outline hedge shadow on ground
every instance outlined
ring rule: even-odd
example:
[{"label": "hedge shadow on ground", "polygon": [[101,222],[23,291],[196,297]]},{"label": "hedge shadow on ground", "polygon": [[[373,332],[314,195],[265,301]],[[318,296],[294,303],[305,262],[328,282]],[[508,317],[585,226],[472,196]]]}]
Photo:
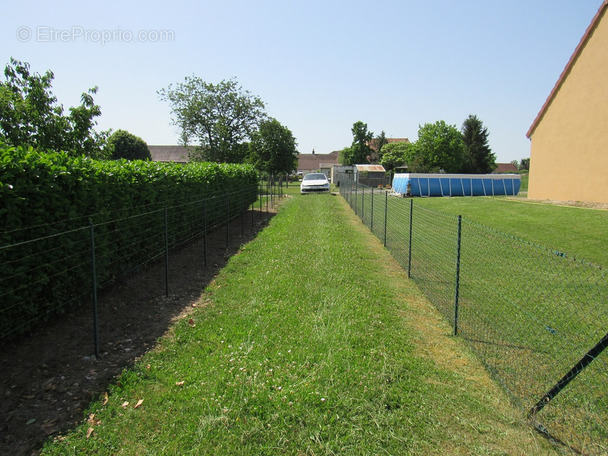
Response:
[{"label": "hedge shadow on ground", "polygon": [[132,366],[136,359],[154,347],[157,339],[164,335],[178,317],[185,315],[195,304],[204,289],[242,245],[254,238],[268,223],[274,212],[247,211],[242,218],[238,217],[231,222],[228,233],[225,226],[207,235],[207,268],[204,264],[205,243],[201,237],[169,254],[169,297],[165,296],[165,262],[164,258],[149,265],[99,296],[98,308],[100,357],[95,359],[92,304],[55,318],[41,330],[0,347],[2,370],[0,385],[0,454],[23,455],[37,454],[43,442],[54,435],[64,432],[86,418],[83,414],[91,401],[104,393],[109,385],[123,369]]}]

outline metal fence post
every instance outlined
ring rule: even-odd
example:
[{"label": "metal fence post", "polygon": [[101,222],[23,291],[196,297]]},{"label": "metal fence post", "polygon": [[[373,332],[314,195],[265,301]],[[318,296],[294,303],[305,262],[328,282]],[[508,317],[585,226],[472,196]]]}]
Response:
[{"label": "metal fence post", "polygon": [[348,183],[347,196],[349,205],[352,209],[352,183],[349,179]]},{"label": "metal fence post", "polygon": [[461,235],[462,217],[460,214],[458,217],[458,225],[457,246],[456,269],[455,287],[454,310],[454,336],[458,335],[459,303],[459,293],[460,271],[461,242]]},{"label": "metal fence post", "polygon": [[371,191],[371,206],[370,225],[370,230],[373,234],[373,229],[374,211],[374,207],[373,203],[374,201],[373,196],[374,192],[374,188],[372,186]]},{"label": "metal fence post", "polygon": [[558,383],[538,401],[528,414],[528,419],[530,419],[539,412],[556,396],[581,372],[595,359],[608,347],[608,334],[606,334],[568,373],[562,377]]},{"label": "metal fence post", "polygon": [[98,322],[98,304],[97,287],[96,266],[95,243],[95,233],[93,221],[90,219],[90,235],[91,257],[92,288],[93,296],[93,321],[94,343],[94,353],[96,358],[99,358],[99,345]]},{"label": "metal fence post", "polygon": [[[251,204],[251,228],[253,232],[254,226],[254,214],[255,204],[255,200],[253,200]],[[257,189],[256,190],[257,192]]]},{"label": "metal fence post", "polygon": [[384,247],[387,247],[387,230],[388,210],[388,192],[385,191],[385,201],[384,222]]},{"label": "metal fence post", "polygon": [[364,225],[365,223],[365,197],[364,199],[365,191],[365,187],[362,188],[361,197],[362,202],[361,213],[361,220]]},{"label": "metal fence post", "polygon": [[354,185],[352,181],[350,180],[349,179],[348,197],[349,205],[352,209],[353,207],[353,187]]},{"label": "metal fence post", "polygon": [[408,254],[408,278],[411,278],[411,268],[412,248],[412,241],[413,237],[412,233],[413,225],[413,199],[410,199],[410,203],[409,226],[409,231]]},{"label": "metal fence post", "polygon": [[228,249],[229,245],[229,238],[230,218],[230,193],[225,194],[227,198],[226,219],[226,249]]},{"label": "metal fence post", "polygon": [[203,212],[203,246],[204,264],[205,269],[207,266],[207,198],[204,199]]},{"label": "metal fence post", "polygon": [[242,189],[239,195],[239,205],[241,209],[241,236],[245,235],[244,234],[244,226],[245,208],[243,202],[243,191]]},{"label": "metal fence post", "polygon": [[166,297],[170,296],[169,295],[169,250],[168,227],[168,213],[166,205],[164,208],[164,230],[165,234],[164,239],[165,237],[165,267]]}]

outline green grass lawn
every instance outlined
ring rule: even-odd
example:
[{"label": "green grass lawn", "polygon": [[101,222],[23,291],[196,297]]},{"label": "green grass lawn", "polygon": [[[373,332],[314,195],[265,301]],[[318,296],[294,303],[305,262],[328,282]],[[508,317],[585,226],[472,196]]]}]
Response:
[{"label": "green grass lawn", "polygon": [[231,259],[214,282],[205,290],[194,313],[182,318],[157,347],[126,372],[109,388],[108,397],[92,404],[81,426],[44,447],[42,454],[138,454],[347,455],[406,454],[445,455],[518,455],[553,454],[551,447],[523,423],[506,398],[458,339],[450,336],[450,330],[380,243],[356,220],[340,197],[325,194],[290,197],[263,232]]},{"label": "green grass lawn", "polygon": [[[607,211],[522,203],[502,198],[395,198],[376,191],[373,206],[371,188],[363,192],[359,188],[357,193],[345,193],[367,225],[384,241],[385,207],[387,214],[386,236],[388,248],[404,268],[411,266],[411,277],[451,324],[455,319],[455,289],[458,224],[457,214],[463,214],[459,285],[459,333],[470,345],[494,374],[524,408],[529,409],[605,335],[608,315],[605,307],[608,285],[605,269],[572,259],[578,247],[600,265],[606,254],[607,240],[604,234]],[[608,436],[602,424],[608,419],[608,401],[605,394],[606,364],[603,358],[598,360],[572,383],[540,415],[541,422],[562,439],[578,446],[603,445]],[[412,254],[409,258],[410,220],[410,205],[413,201]],[[566,225],[579,236],[575,241],[565,234],[562,225]]]},{"label": "green grass lawn", "polygon": [[524,199],[513,199],[501,197],[447,197],[445,198],[415,198],[415,204],[421,206],[464,217],[506,233],[521,237],[538,244],[559,251],[566,252],[570,255],[600,265],[608,266],[608,210],[560,206],[529,202]]},{"label": "green grass lawn", "polygon": [[529,178],[529,173],[526,172],[521,174],[521,182],[520,191],[525,192],[529,191],[528,190]]}]

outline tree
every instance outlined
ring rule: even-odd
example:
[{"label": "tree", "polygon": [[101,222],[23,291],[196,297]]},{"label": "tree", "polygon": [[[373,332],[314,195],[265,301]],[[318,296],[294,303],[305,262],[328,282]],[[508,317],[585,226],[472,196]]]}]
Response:
[{"label": "tree", "polygon": [[54,74],[49,70],[43,75],[30,72],[30,65],[11,58],[4,71],[5,80],[0,83],[0,140],[14,146],[31,146],[40,150],[64,151],[76,156],[83,155],[100,158],[107,133],[98,133],[93,129],[96,124],[95,118],[101,115],[101,108],[94,103],[93,95],[97,93],[97,87],[92,88],[81,95],[81,106],[71,107],[69,115],[64,115],[63,106],[57,103],[57,99],[51,91]]},{"label": "tree", "polygon": [[381,131],[381,133],[373,139],[370,145],[375,152],[375,154],[373,154],[374,158],[378,163],[382,158],[382,154],[383,154],[382,150],[385,145],[389,143],[387,139],[384,131]]},{"label": "tree", "polygon": [[107,141],[106,151],[108,158],[116,160],[116,159],[139,160],[151,160],[152,158],[148,146],[144,140],[124,130],[118,130],[111,135],[110,135]]},{"label": "tree", "polygon": [[529,171],[530,162],[530,158],[522,158],[520,162],[518,168],[521,171]]},{"label": "tree", "polygon": [[393,142],[395,143],[385,144],[382,148],[381,153],[382,157],[380,163],[387,171],[391,171],[397,167],[406,164],[410,160],[412,153],[413,145],[408,142]]},{"label": "tree", "polygon": [[455,126],[448,125],[443,121],[438,121],[432,125],[428,123],[419,127],[418,135],[418,139],[415,144],[415,150],[411,162],[407,164],[412,172],[438,172],[443,171],[449,173],[457,173],[462,172],[465,162],[465,146],[462,135]]},{"label": "tree", "polygon": [[352,152],[351,147],[345,147],[339,151],[339,156],[338,160],[341,165],[350,165],[351,163]]},{"label": "tree", "polygon": [[291,131],[275,119],[270,119],[262,122],[258,131],[252,134],[251,142],[249,144],[250,160],[255,167],[259,170],[270,174],[289,173],[296,170],[298,162],[298,157],[297,144]]},{"label": "tree", "polygon": [[360,121],[356,121],[351,129],[353,136],[353,141],[350,148],[344,148],[340,153],[342,165],[352,165],[369,163],[373,151],[370,147],[369,144],[373,137],[373,133],[367,130],[367,124]]},{"label": "tree", "polygon": [[207,161],[237,163],[243,162],[246,158],[244,154],[247,148],[240,146],[247,141],[265,118],[264,105],[261,99],[242,89],[235,79],[223,80],[217,84],[208,83],[195,76],[185,78],[185,82],[163,89],[158,92],[161,99],[170,103],[172,111],[173,123],[181,129],[181,141],[183,145],[189,145],[196,141],[200,147],[190,154],[190,159],[194,161]]},{"label": "tree", "polygon": [[462,136],[466,149],[465,166],[462,172],[484,174],[493,172],[496,167],[496,158],[488,144],[488,133],[487,128],[483,126],[483,122],[474,115],[469,115],[462,125]]}]

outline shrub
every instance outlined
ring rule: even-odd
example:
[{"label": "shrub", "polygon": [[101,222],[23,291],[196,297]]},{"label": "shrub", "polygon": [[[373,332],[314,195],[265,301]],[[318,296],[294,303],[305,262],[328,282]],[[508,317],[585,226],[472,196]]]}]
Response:
[{"label": "shrub", "polygon": [[132,134],[124,130],[119,130],[110,135],[107,141],[106,151],[108,156],[114,160],[120,159],[133,160],[151,160],[152,158],[148,147],[145,141],[139,137]]},{"label": "shrub", "polygon": [[[91,292],[91,223],[95,232],[97,278],[100,284],[109,283],[116,277],[162,253],[164,246],[164,210],[168,213],[169,245],[181,244],[201,232],[204,224],[209,229],[225,220],[226,216],[238,214],[256,199],[257,175],[252,166],[209,163],[194,163],[185,165],[136,160],[98,161],[83,157],[73,158],[64,153],[40,153],[30,148],[0,146],[0,339],[11,333],[19,333],[28,329],[29,323],[82,302]],[[228,188],[236,193],[231,200],[226,196]]]}]

